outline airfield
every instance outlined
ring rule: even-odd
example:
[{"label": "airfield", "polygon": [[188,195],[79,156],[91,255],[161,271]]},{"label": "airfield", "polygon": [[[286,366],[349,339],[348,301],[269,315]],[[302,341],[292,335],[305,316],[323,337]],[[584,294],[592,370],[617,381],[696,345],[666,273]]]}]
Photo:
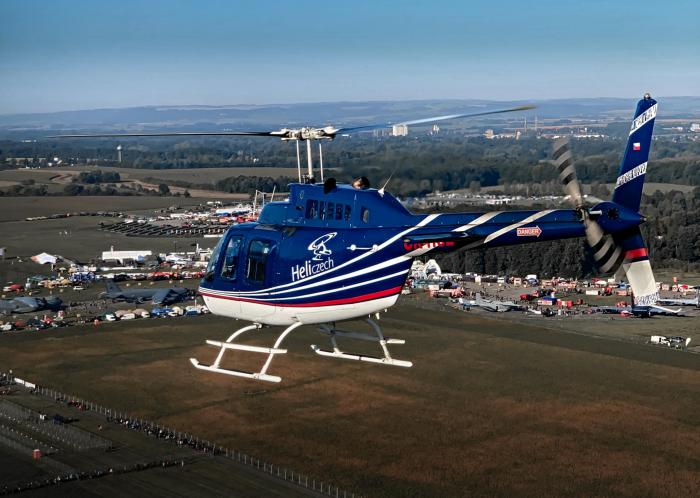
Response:
[{"label": "airfield", "polygon": [[[94,330],[89,326],[44,333],[6,335],[0,338],[0,364],[26,379],[252,454],[259,458],[327,480],[366,496],[568,496],[693,496],[700,485],[700,438],[696,410],[700,402],[700,355],[629,342],[547,329],[536,325],[495,320],[488,315],[435,308],[436,304],[407,298],[381,318],[388,336],[406,338],[406,345],[391,348],[395,357],[413,360],[414,368],[404,369],[329,360],[314,355],[308,347],[325,339],[311,327],[304,327],[288,338],[289,354],[276,358],[271,369],[284,380],[277,386],[205,374],[189,367],[189,356],[208,361],[216,351],[204,345],[204,339],[224,337],[235,325],[230,321],[210,316],[184,320],[173,327],[169,321],[119,322]],[[267,344],[274,337],[266,329],[254,343]],[[238,367],[249,367],[249,357],[235,358]],[[652,318],[656,325],[670,322]]]},{"label": "airfield", "polygon": [[[0,333],[0,373],[12,369],[16,377],[184,432],[363,496],[696,496],[700,485],[700,429],[696,418],[700,399],[700,355],[646,344],[647,337],[656,333],[690,335],[697,344],[697,316],[643,319],[614,317],[551,319],[514,313],[463,312],[424,293],[401,297],[398,305],[381,316],[386,335],[407,340],[405,345],[391,345],[392,356],[415,363],[408,369],[324,358],[312,353],[311,343],[327,347],[327,339],[311,326],[299,328],[284,342],[290,353],[275,357],[269,372],[283,378],[279,385],[209,374],[191,368],[189,357],[211,362],[217,351],[204,343],[206,339],[222,340],[241,324],[212,315],[83,325],[51,330]],[[129,237],[97,230],[99,223],[113,218],[86,216],[26,222],[24,217],[79,210],[122,210],[135,213],[200,201],[174,197],[88,198],[0,198],[2,237],[10,255],[23,258],[45,249],[72,259],[89,260],[107,248],[173,250],[174,239]],[[50,492],[116,495],[128,487],[142,495],[211,493],[241,496],[294,496],[308,493],[207,455],[160,446],[161,442],[109,428],[111,438],[121,442],[122,450],[99,456],[99,462],[178,457],[188,459],[183,465],[49,487]],[[52,474],[41,464],[3,448],[0,457],[15,480]],[[43,270],[33,262],[10,259],[0,263],[0,278],[18,281]],[[229,352],[223,366],[243,369],[259,367],[260,357]],[[98,286],[79,292],[65,290],[64,301],[91,299],[103,288]],[[276,331],[264,329],[249,343],[269,346]],[[90,468],[96,459],[87,455],[71,457],[74,468]],[[371,345],[342,342],[348,351],[377,354]],[[97,424],[90,413],[80,413],[78,424],[92,432]],[[37,398],[11,394],[6,400],[36,407]],[[181,238],[176,243],[182,248],[201,240]]]}]

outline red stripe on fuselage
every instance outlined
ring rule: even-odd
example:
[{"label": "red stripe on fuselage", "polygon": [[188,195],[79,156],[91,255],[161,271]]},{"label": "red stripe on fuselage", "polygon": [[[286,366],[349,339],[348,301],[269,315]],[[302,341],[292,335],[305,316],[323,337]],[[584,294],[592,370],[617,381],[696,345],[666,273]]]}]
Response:
[{"label": "red stripe on fuselage", "polygon": [[648,257],[648,252],[646,248],[637,248],[639,249],[629,250],[625,253],[624,259],[627,260],[645,257]]},{"label": "red stripe on fuselage", "polygon": [[315,302],[311,303],[295,303],[273,302],[269,302],[250,299],[227,296],[223,296],[204,292],[200,292],[201,295],[214,298],[253,303],[272,306],[287,307],[305,307],[330,306],[362,302],[397,294],[401,291],[402,285],[389,289],[359,296],[348,298]]}]

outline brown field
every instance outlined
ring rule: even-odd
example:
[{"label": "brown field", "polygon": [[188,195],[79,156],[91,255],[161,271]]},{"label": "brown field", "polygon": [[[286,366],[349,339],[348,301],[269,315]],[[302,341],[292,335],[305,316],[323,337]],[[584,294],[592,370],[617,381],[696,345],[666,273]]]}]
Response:
[{"label": "brown field", "polygon": [[108,171],[118,171],[123,178],[141,180],[152,179],[150,178],[160,179],[167,183],[167,181],[185,181],[193,183],[206,184],[213,184],[222,179],[235,176],[265,176],[276,177],[285,176],[297,178],[297,168],[255,167],[226,167],[220,168],[175,169],[165,170],[136,169],[128,168],[109,168]]},{"label": "brown field", "polygon": [[65,213],[87,211],[85,212],[106,211],[133,212],[164,208],[174,205],[179,206],[196,205],[200,203],[202,199],[176,197],[138,196],[88,196],[66,197],[52,197],[0,197],[0,222],[7,221],[23,220],[28,217],[45,216]]},{"label": "brown field", "polygon": [[[217,351],[203,344],[205,338],[224,338],[238,323],[214,317],[109,324],[51,332],[0,335],[0,369],[12,368],[19,376],[204,437],[372,496],[696,496],[700,487],[700,428],[696,417],[700,399],[700,356],[628,342],[598,338],[494,320],[476,313],[424,309],[406,299],[381,319],[388,335],[407,339],[407,345],[391,347],[395,357],[413,360],[414,368],[406,369],[327,359],[313,355],[308,344],[326,342],[312,327],[303,327],[288,338],[289,354],[276,358],[269,372],[283,376],[283,383],[276,385],[198,372],[188,365],[189,356],[209,362]],[[256,344],[270,344],[274,336],[267,330],[260,332]],[[261,357],[249,355],[237,367],[252,367]],[[225,363],[231,367],[241,357],[229,352]]]},{"label": "brown field", "polygon": [[208,183],[212,184],[219,180],[229,177],[242,175],[249,176],[266,176],[277,177],[282,176],[297,177],[297,168],[259,167],[232,167],[181,169],[141,169],[114,167],[77,166],[68,166],[42,169],[17,169],[0,171],[0,180],[10,182],[18,182],[28,179],[34,179],[38,184],[65,183],[60,177],[76,175],[83,171],[91,171],[99,169],[119,172],[123,179],[145,180],[151,178],[160,179],[167,183],[168,180],[185,181],[204,184]]},{"label": "brown field", "polygon": [[173,183],[185,181],[194,184],[213,186],[219,180],[234,176],[269,176],[274,177],[287,176],[295,179],[298,171],[294,168],[276,168],[258,167],[179,169],[163,170],[101,167],[87,166],[71,166],[40,169],[20,169],[0,171],[0,188],[7,187],[18,184],[24,180],[33,179],[37,185],[47,185],[49,193],[60,193],[66,184],[71,183],[74,177],[83,171],[90,171],[100,169],[119,172],[123,183],[133,187],[139,185],[147,189],[157,189],[160,182],[168,184],[172,192],[183,194],[187,189],[193,198],[220,199],[234,199],[241,200],[250,198],[247,194],[233,194],[213,190],[192,188],[188,189],[173,185]]},{"label": "brown field", "polygon": [[[71,260],[86,262],[101,255],[102,251],[110,250],[110,246],[114,246],[115,250],[151,250],[155,252],[171,252],[176,249],[190,251],[195,249],[190,245],[198,242],[204,247],[213,247],[219,239],[169,238],[151,238],[129,237],[120,234],[98,230],[100,221],[113,222],[113,218],[87,217],[75,217],[62,219],[27,222],[6,222],[0,224],[3,231],[2,243],[6,250],[7,258],[16,256],[25,258],[43,252],[60,255]],[[40,273],[45,270],[39,264],[31,263],[36,267],[34,271]],[[9,258],[3,265],[14,264]],[[67,229],[69,236],[62,235]]]}]

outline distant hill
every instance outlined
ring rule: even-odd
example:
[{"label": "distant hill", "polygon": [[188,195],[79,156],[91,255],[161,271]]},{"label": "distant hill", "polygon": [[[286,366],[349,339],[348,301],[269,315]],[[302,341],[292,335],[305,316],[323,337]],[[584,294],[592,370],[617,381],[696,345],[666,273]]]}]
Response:
[{"label": "distant hill", "polygon": [[[362,123],[395,122],[411,118],[424,117],[459,111],[473,111],[524,104],[523,101],[443,100],[422,101],[383,101],[256,105],[193,106],[154,106],[108,109],[100,109],[44,113],[0,115],[0,132],[73,130],[80,131],[108,131],[168,129],[176,130],[267,129],[285,126],[320,125],[345,125]],[[593,99],[569,99],[529,101],[538,105],[537,109],[518,116],[546,118],[595,118],[628,119],[638,98],[597,98]],[[700,97],[660,97],[659,118],[700,118]],[[488,118],[494,121],[513,118],[497,116]]]}]

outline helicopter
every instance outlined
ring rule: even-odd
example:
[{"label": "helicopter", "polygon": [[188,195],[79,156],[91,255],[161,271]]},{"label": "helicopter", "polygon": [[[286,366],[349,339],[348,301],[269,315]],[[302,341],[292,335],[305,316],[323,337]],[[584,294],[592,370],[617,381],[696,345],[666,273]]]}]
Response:
[{"label": "helicopter", "polygon": [[[310,348],[321,356],[410,368],[413,362],[393,357],[388,346],[404,344],[405,340],[385,336],[378,322],[379,314],[396,304],[415,258],[428,254],[581,237],[585,237],[602,272],[611,274],[622,265],[634,293],[636,306],[652,306],[658,299],[657,288],[639,227],[647,219],[638,213],[658,103],[647,92],[637,105],[612,199],[588,206],[578,181],[568,139],[554,142],[552,159],[573,209],[421,214],[412,214],[383,187],[372,189],[365,178],[347,185],[323,178],[322,149],[319,141],[320,182],[315,182],[310,143],[347,134],[395,126],[390,124],[337,128],[333,127],[290,129],[262,132],[239,132],[133,133],[102,135],[60,135],[64,138],[201,135],[234,135],[275,137],[296,142],[299,182],[290,184],[288,200],[266,203],[257,221],[232,225],[217,243],[198,290],[212,313],[249,322],[224,340],[205,341],[219,351],[210,365],[191,357],[191,364],[199,370],[271,382],[281,382],[281,377],[267,373],[274,357],[288,351],[281,347],[285,338],[298,327],[314,325],[331,340],[329,350],[314,344]],[[257,373],[221,367],[226,352],[233,350],[267,355],[263,365]],[[265,327],[284,327],[270,348],[239,343],[240,336]],[[336,341],[340,337],[376,342],[381,354],[373,356],[345,352]],[[521,106],[507,109],[433,117],[398,123],[408,125],[526,110],[534,106]],[[363,319],[370,332],[338,328],[337,323]],[[308,174],[302,178],[299,141],[306,141]]]}]

